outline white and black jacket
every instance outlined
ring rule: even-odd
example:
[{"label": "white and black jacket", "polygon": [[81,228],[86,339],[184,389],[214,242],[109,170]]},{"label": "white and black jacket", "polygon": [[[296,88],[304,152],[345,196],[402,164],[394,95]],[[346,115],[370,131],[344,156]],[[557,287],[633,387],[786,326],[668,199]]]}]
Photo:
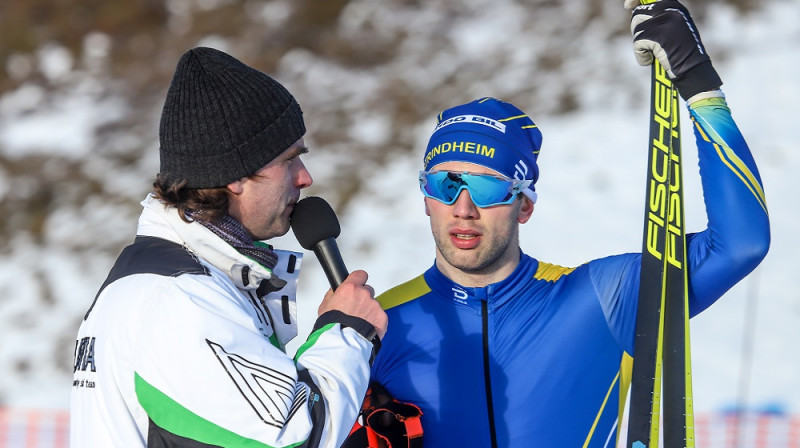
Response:
[{"label": "white and black jacket", "polygon": [[312,333],[293,359],[284,353],[285,344],[297,334],[294,296],[301,254],[282,251],[274,273],[289,283],[282,289],[259,298],[258,285],[273,273],[241,254],[202,225],[182,221],[176,210],[149,196],[144,201],[135,242],[123,250],[80,327],[75,347],[70,436],[73,447],[195,447],[218,446],[276,447],[313,446],[338,447],[351,429],[367,387],[373,344],[366,338],[365,321],[339,313],[327,313],[319,318]]}]

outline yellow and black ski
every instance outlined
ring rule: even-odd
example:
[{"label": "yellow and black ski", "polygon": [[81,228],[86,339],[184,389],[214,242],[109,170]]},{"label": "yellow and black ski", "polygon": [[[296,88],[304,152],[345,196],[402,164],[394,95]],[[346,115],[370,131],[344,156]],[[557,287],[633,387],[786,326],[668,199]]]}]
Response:
[{"label": "yellow and black ski", "polygon": [[672,88],[672,131],[669,163],[670,167],[665,248],[664,313],[663,326],[662,405],[663,437],[664,446],[668,448],[694,448],[694,434],[688,303],[688,283],[686,263],[686,241],[684,211],[682,158],[679,125],[679,106],[677,90]]},{"label": "yellow and black ski", "polygon": [[[627,438],[628,448],[657,448],[661,435],[667,448],[694,447],[689,338],[686,252],[678,93],[660,63],[655,60],[652,68],[650,132],[639,301],[638,305]],[[660,426],[663,420],[663,432]]]}]

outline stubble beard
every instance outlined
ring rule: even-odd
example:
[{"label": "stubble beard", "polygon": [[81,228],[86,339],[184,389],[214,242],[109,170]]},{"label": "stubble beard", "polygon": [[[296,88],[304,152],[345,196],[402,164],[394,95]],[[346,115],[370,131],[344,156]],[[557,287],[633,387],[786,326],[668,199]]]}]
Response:
[{"label": "stubble beard", "polygon": [[461,271],[473,274],[484,273],[492,268],[502,257],[511,243],[511,239],[507,239],[504,243],[502,240],[495,240],[485,243],[474,249],[468,250],[456,248],[451,244],[449,234],[442,235],[434,234],[434,239],[439,253],[446,262],[453,267]]}]

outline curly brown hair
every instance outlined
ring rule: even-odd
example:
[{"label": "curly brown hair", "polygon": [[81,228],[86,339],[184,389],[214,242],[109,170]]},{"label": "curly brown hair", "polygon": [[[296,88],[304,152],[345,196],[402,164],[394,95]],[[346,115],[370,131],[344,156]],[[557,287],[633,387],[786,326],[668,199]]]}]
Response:
[{"label": "curly brown hair", "polygon": [[226,187],[208,188],[184,188],[188,181],[184,180],[179,182],[167,183],[166,177],[159,173],[153,183],[155,197],[167,204],[176,208],[182,220],[190,223],[194,220],[204,222],[213,222],[228,214],[228,195]]}]

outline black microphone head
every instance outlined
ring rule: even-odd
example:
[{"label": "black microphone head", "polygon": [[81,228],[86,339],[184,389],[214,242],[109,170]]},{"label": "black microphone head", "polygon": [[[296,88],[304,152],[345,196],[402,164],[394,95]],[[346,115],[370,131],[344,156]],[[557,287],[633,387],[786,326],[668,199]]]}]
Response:
[{"label": "black microphone head", "polygon": [[340,225],[335,213],[328,203],[321,197],[310,196],[298,201],[292,213],[290,220],[291,227],[298,241],[303,248],[307,250],[312,250],[315,245],[321,241],[331,238],[335,238],[339,236],[340,232]]}]

